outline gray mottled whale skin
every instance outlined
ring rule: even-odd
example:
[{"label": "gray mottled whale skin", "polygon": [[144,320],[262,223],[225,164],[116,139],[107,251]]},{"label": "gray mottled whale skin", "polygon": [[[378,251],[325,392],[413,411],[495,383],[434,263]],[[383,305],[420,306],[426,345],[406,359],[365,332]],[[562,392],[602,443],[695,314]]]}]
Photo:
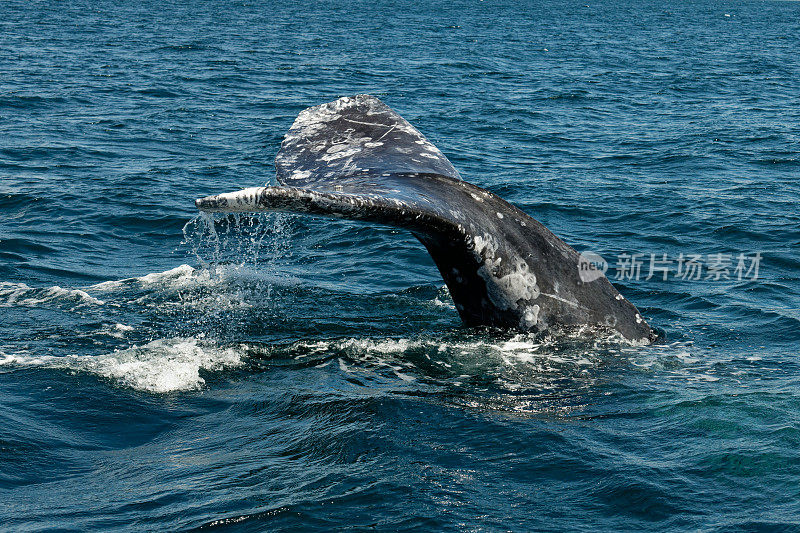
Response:
[{"label": "gray mottled whale skin", "polygon": [[258,187],[196,200],[199,209],[209,211],[286,211],[344,218],[404,228],[412,232],[429,251],[448,287],[460,315],[466,324],[539,331],[555,325],[593,325],[611,328],[633,342],[650,343],[657,337],[630,302],[621,296],[604,276],[589,282],[582,281],[578,270],[579,254],[537,221],[492,193],[464,181],[446,157],[415,128],[374,96],[360,95],[306,109],[300,113],[284,139],[276,161],[278,187]]}]

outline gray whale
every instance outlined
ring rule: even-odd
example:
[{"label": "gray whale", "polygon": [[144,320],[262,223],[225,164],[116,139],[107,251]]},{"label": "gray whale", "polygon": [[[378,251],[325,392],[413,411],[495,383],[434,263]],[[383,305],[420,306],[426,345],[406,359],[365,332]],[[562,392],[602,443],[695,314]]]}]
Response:
[{"label": "gray whale", "polygon": [[540,332],[552,326],[593,325],[613,329],[629,340],[647,344],[657,337],[633,304],[620,295],[603,274],[591,281],[584,281],[579,273],[580,255],[536,220],[494,194],[464,181],[446,157],[407,121],[372,95],[358,95],[302,110],[285,137],[275,162],[279,187],[256,187],[196,200],[197,208],[206,211],[285,211],[350,219],[408,229],[422,242],[437,265],[463,321],[470,326],[490,326]]}]

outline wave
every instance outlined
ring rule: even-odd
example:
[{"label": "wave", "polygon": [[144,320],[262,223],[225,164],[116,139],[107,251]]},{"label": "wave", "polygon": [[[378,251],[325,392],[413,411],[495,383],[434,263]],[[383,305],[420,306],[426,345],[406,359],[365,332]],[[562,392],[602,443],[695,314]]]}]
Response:
[{"label": "wave", "polygon": [[49,95],[45,96],[37,95],[13,94],[6,94],[0,97],[0,108],[14,108],[30,110],[34,108],[66,103],[68,99],[62,96],[55,96]]},{"label": "wave", "polygon": [[[206,384],[200,372],[213,372],[245,367],[252,372],[265,371],[274,367],[323,368],[332,364],[348,377],[366,377],[368,386],[378,378],[390,386],[403,386],[419,381],[426,385],[451,387],[475,380],[507,392],[532,388],[553,390],[552,384],[565,378],[580,378],[585,369],[600,365],[609,355],[622,355],[628,347],[622,338],[614,335],[598,338],[583,327],[573,331],[539,335],[528,334],[496,335],[489,332],[472,333],[461,331],[415,337],[387,338],[354,337],[313,341],[296,341],[285,344],[242,343],[228,344],[198,336],[164,338],[99,355],[38,355],[25,350],[0,353],[0,367],[11,370],[31,367],[84,372],[108,379],[118,385],[153,393],[198,390]],[[117,323],[104,325],[100,333],[122,339],[135,328]]]},{"label": "wave", "polygon": [[186,263],[179,266],[162,272],[152,273],[137,277],[126,278],[119,280],[114,280],[98,283],[87,288],[91,290],[111,291],[123,288],[137,283],[142,285],[165,284],[163,283],[178,284],[185,284],[197,278],[197,270]]},{"label": "wave", "polygon": [[[206,385],[201,373],[244,366],[247,372],[267,371],[277,365],[301,368],[329,368],[341,373],[345,380],[366,389],[416,393],[429,387],[453,393],[456,403],[500,410],[537,411],[546,393],[556,398],[592,387],[590,383],[609,368],[638,373],[665,372],[690,381],[716,379],[718,372],[699,350],[674,344],[643,348],[605,330],[590,327],[556,328],[538,334],[464,328],[456,325],[457,316],[445,287],[425,285],[396,292],[366,294],[287,283],[285,278],[251,265],[215,265],[203,269],[184,264],[167,270],[124,279],[107,281],[78,289],[55,287],[35,289],[21,283],[0,283],[0,306],[100,306],[92,324],[81,326],[95,353],[74,356],[75,345],[56,342],[36,348],[33,353],[16,353],[27,344],[5,347],[15,355],[0,355],[0,363],[11,368],[36,366],[87,372],[134,389],[157,393],[197,389]],[[422,327],[410,326],[418,318],[400,320],[396,328],[366,328],[361,304],[367,301],[381,312],[399,314],[414,305]],[[329,317],[319,301],[330,301],[333,309],[357,308],[352,317],[343,312]],[[443,314],[453,320],[439,323]],[[305,336],[315,340],[297,340]]]},{"label": "wave", "polygon": [[292,285],[294,280],[286,275],[274,276],[255,267],[247,264],[219,264],[210,266],[206,268],[195,268],[186,263],[165,271],[152,273],[141,276],[101,282],[85,288],[86,290],[108,292],[116,291],[135,287],[143,289],[181,289],[193,287],[201,288],[222,286],[239,283],[258,285],[261,282],[272,282],[279,279],[283,282]]},{"label": "wave", "polygon": [[206,268],[197,268],[184,264],[168,270],[125,279],[102,282],[89,286],[85,290],[120,304],[128,304],[138,309],[150,308],[164,312],[168,309],[201,312],[205,313],[206,318],[220,321],[224,318],[218,315],[222,312],[255,308],[270,308],[278,304],[278,292],[274,287],[289,288],[296,286],[296,280],[287,275],[266,272],[248,264],[225,264],[213,265]]},{"label": "wave", "polygon": [[94,297],[81,289],[67,289],[56,285],[46,288],[34,288],[22,283],[0,282],[0,307],[36,307],[53,303],[58,304],[73,304],[77,307],[88,305],[105,305],[106,302]]},{"label": "wave", "polygon": [[254,363],[269,366],[277,360],[286,359],[304,366],[326,366],[336,360],[341,370],[348,372],[387,370],[404,381],[432,378],[449,382],[470,378],[493,381],[505,388],[518,389],[548,379],[548,374],[568,375],[582,372],[586,368],[601,365],[616,356],[624,356],[625,360],[637,356],[642,349],[614,332],[587,327],[554,329],[546,333],[512,333],[496,330],[480,331],[461,329],[435,334],[430,333],[409,337],[351,337],[312,341],[298,341],[285,345],[251,345],[247,350]]},{"label": "wave", "polygon": [[222,347],[210,341],[202,341],[195,338],[170,338],[154,340],[142,346],[136,346],[102,355],[37,356],[23,353],[13,354],[0,353],[0,367],[18,368],[31,367],[58,369],[89,373],[111,380],[120,385],[147,392],[156,393],[196,390],[206,385],[200,371],[216,371],[238,367],[243,364],[240,352],[233,347]]}]

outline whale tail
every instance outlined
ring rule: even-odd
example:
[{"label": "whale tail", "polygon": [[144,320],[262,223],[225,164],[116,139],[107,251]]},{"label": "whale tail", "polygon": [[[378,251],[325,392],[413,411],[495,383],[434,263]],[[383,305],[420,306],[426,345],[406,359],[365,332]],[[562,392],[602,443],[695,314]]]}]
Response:
[{"label": "whale tail", "polygon": [[579,276],[580,255],[532,217],[489,192],[462,180],[450,161],[415,128],[374,96],[361,95],[302,110],[286,135],[276,159],[278,187],[257,187],[196,200],[197,208],[207,211],[286,211],[343,218],[398,227],[411,231],[428,250],[448,287],[462,320],[469,326],[483,325],[541,331],[552,325],[598,325],[614,329],[630,340],[648,343],[656,337],[634,306],[619,294],[603,275],[586,283]]}]

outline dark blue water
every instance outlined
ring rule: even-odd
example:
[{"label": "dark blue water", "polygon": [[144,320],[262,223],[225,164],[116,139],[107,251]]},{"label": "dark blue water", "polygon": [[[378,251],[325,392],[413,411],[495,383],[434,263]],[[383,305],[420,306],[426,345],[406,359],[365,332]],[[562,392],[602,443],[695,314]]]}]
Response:
[{"label": "dark blue water", "polygon": [[[385,2],[64,2],[0,1],[0,530],[131,529],[327,530],[335,527],[387,530],[795,530],[800,528],[800,184],[800,4],[792,2]],[[354,93],[373,93],[406,117],[447,155],[465,178],[517,204],[579,250],[595,251],[611,263],[608,276],[666,338],[658,347],[632,347],[614,338],[468,330],[461,324],[435,267],[419,243],[400,230],[289,215],[195,218],[194,198],[270,182],[279,142],[300,109]],[[725,277],[647,276],[650,254],[669,258],[726,254],[731,262]],[[642,276],[614,278],[619,254],[642,254]],[[739,253],[750,263],[760,253],[758,276],[735,274]]]}]

